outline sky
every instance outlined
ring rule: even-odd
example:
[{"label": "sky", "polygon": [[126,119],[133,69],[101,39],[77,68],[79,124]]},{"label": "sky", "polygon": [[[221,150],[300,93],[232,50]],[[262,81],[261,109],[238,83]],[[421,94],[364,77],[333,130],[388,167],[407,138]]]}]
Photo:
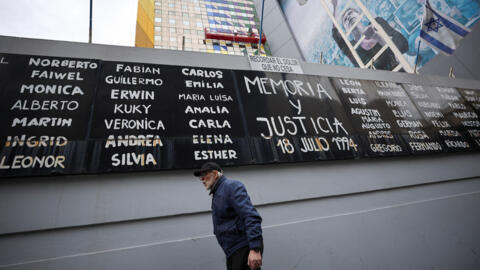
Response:
[{"label": "sky", "polygon": [[[80,42],[88,42],[89,32],[89,10],[90,0],[0,0],[0,35],[9,36],[56,40]],[[138,0],[93,0],[93,22],[92,43],[128,46],[134,46],[136,21]]]}]

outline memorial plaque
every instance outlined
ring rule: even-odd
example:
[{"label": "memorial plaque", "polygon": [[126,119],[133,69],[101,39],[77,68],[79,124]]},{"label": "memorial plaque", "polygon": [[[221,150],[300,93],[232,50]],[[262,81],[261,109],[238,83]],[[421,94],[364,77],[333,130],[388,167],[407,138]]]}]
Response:
[{"label": "memorial plaque", "polygon": [[236,76],[255,160],[258,163],[304,161],[355,158],[361,156],[362,147],[359,143],[336,95],[327,78],[318,76],[309,76],[293,74],[235,71]]},{"label": "memorial plaque", "polygon": [[174,115],[169,112],[171,101],[162,96],[173,88],[171,80],[167,80],[165,66],[137,63],[109,62],[102,62],[102,65],[94,108],[94,113],[91,132],[89,140],[92,154],[89,160],[89,172],[127,171],[169,168],[173,167],[173,143],[167,135],[172,127],[173,122],[170,117]]},{"label": "memorial plaque", "polygon": [[176,78],[177,83],[175,88],[172,103],[176,105],[171,112],[175,118],[175,133],[178,138],[176,144],[176,167],[183,168],[200,167],[205,161],[214,161],[221,165],[236,165],[249,164],[253,161],[241,116],[239,103],[231,70],[189,67],[177,67],[169,78]]},{"label": "memorial plaque", "polygon": [[206,161],[214,161],[223,166],[269,163],[343,159],[480,150],[480,90],[415,85],[288,73],[234,70],[69,58],[7,54],[0,54],[0,177],[65,174],[143,171],[198,167]]},{"label": "memorial plaque", "polygon": [[473,112],[471,108],[466,103],[456,89],[452,88],[425,86],[409,84],[403,84],[405,89],[423,116],[430,124],[432,129],[440,139],[443,144],[445,149],[449,151],[469,151],[473,149],[475,143],[472,138],[468,133],[467,129],[463,124],[472,121],[473,126],[478,121],[477,114]]},{"label": "memorial plaque", "polygon": [[427,121],[422,116],[413,103],[401,85],[393,82],[379,81],[368,81],[372,88],[376,88],[376,92],[381,101],[378,106],[390,124],[392,122],[392,130],[393,134],[401,136],[411,154],[426,154],[446,151],[438,138]]},{"label": "memorial plaque", "polygon": [[104,62],[95,107],[92,136],[92,140],[95,141],[93,153],[102,153],[90,163],[91,170],[99,172],[112,171],[147,170],[177,168],[190,168],[199,166],[208,159],[223,165],[241,164],[250,162],[251,158],[240,116],[230,71],[199,68],[133,63]]},{"label": "memorial plaque", "polygon": [[[343,104],[345,110],[356,131],[361,137],[366,149],[366,154],[368,157],[387,156],[396,156],[409,154],[409,147],[404,141],[402,133],[403,129],[399,128],[396,121],[398,117],[393,117],[393,112],[388,105],[388,101],[393,103],[393,100],[404,100],[401,89],[393,88],[393,90],[384,90],[371,81],[363,81],[354,79],[340,78],[330,78]],[[390,99],[392,95],[398,95],[394,99]],[[385,91],[385,96],[378,94]],[[404,113],[406,112],[399,112],[399,116]]]},{"label": "memorial plaque", "polygon": [[[480,115],[480,90],[476,89],[477,90],[469,89],[458,89],[464,98],[468,103],[474,110],[477,116],[476,121],[473,117],[473,113],[470,111],[468,114],[472,115],[470,121],[465,122],[464,120],[463,124],[467,129],[468,134],[475,143],[477,150],[480,143],[480,128],[478,124],[478,115]],[[466,111],[464,116],[467,116]]]},{"label": "memorial plaque", "polygon": [[469,104],[475,109],[477,113],[480,113],[480,90],[478,89],[465,89],[459,88],[458,90]]},{"label": "memorial plaque", "polygon": [[7,62],[10,72],[7,80],[2,75],[3,87],[0,112],[0,123],[2,127],[0,134],[0,143],[2,150],[0,157],[0,176],[38,175],[72,173],[79,173],[83,172],[86,147],[86,140],[92,103],[95,93],[99,64],[96,60],[38,56],[14,55],[2,55],[2,62]]}]

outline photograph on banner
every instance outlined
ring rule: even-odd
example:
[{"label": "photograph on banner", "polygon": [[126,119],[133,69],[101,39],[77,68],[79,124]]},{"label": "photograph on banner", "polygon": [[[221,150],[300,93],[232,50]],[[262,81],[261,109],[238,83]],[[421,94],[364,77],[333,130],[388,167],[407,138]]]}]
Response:
[{"label": "photograph on banner", "polygon": [[[418,52],[418,59],[417,70],[438,54],[438,50],[434,49],[424,42],[420,42],[419,49],[420,33],[426,0],[281,0],[277,0],[286,18],[302,54],[307,62],[330,64],[354,67],[413,72]],[[461,0],[457,1],[445,0],[429,0],[432,7],[448,16],[463,26],[470,28],[474,26],[480,17],[480,5],[479,1]]]}]

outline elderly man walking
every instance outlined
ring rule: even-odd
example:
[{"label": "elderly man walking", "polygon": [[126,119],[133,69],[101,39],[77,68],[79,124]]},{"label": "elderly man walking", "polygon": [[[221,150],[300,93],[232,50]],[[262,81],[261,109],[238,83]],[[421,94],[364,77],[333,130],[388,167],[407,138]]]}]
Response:
[{"label": "elderly man walking", "polygon": [[221,168],[217,163],[212,162],[208,162],[202,165],[200,169],[195,171],[194,175],[200,178],[206,189],[210,191],[210,195],[212,195],[212,216],[214,229],[214,233],[227,258],[227,270],[259,270],[262,264],[263,242],[261,224],[262,219],[251,202],[244,185],[240,182],[236,180],[232,180],[225,177]]}]

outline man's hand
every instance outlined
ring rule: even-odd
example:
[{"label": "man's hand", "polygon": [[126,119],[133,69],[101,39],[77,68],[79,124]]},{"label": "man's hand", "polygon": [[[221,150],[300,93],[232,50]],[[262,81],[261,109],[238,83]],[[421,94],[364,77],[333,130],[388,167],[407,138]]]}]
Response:
[{"label": "man's hand", "polygon": [[262,257],[261,252],[258,252],[254,250],[250,250],[250,252],[248,258],[248,266],[253,270],[260,268],[262,264]]}]

